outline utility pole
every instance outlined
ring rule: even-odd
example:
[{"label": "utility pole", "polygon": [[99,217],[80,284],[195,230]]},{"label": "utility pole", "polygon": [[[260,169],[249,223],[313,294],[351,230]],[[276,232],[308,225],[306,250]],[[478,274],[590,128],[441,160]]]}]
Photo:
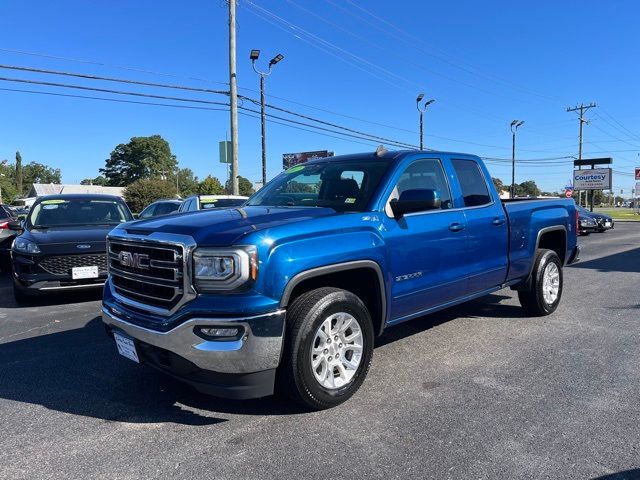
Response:
[{"label": "utility pole", "polygon": [[515,157],[516,135],[517,130],[525,121],[513,120],[510,125],[512,133],[512,179],[510,193],[510,197],[512,200],[515,196]]},{"label": "utility pole", "polygon": [[256,60],[259,58],[260,50],[254,49],[250,51],[250,58],[254,70],[260,77],[261,114],[261,138],[262,160],[262,183],[263,187],[267,183],[266,160],[266,116],[265,109],[266,105],[265,96],[265,78],[270,75],[272,71],[272,67],[282,60],[285,57],[281,54],[278,54],[270,60],[267,71],[266,72],[258,70],[255,64]]},{"label": "utility pole", "polygon": [[420,102],[424,97],[424,93],[419,93],[416,99],[416,107],[419,112],[419,140],[420,150],[423,150],[423,115],[429,105],[436,101],[432,99],[425,102],[423,107],[420,106]]},{"label": "utility pole", "polygon": [[239,195],[239,190],[238,177],[239,173],[238,156],[238,116],[237,93],[236,56],[236,0],[228,0],[229,4],[229,73],[230,95],[230,126],[232,141],[232,160],[231,164],[232,190],[232,195]]},{"label": "utility pole", "polygon": [[[569,107],[565,110],[568,112],[579,112],[579,145],[578,160],[582,160],[583,138],[583,125],[589,122],[584,119],[584,114],[588,109],[597,107],[596,102],[592,102],[587,105],[581,104],[578,106],[573,107]],[[591,190],[591,211],[593,211],[593,190]],[[581,191],[579,194],[579,204],[581,197]],[[592,164],[592,169],[595,168]]]}]

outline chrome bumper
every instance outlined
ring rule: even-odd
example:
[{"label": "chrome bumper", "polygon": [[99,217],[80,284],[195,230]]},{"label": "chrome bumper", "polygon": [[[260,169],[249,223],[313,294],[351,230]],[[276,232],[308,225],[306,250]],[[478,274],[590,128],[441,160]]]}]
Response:
[{"label": "chrome bumper", "polygon": [[[137,340],[169,351],[189,361],[204,370],[222,373],[234,373],[238,374],[258,372],[276,368],[280,362],[283,342],[285,310],[280,310],[262,315],[231,318],[193,318],[166,332],[160,332],[129,323],[103,307],[102,312],[103,322],[110,328],[123,333]],[[195,326],[236,327],[243,326],[245,334],[239,340],[227,341],[205,340],[193,332]]]}]

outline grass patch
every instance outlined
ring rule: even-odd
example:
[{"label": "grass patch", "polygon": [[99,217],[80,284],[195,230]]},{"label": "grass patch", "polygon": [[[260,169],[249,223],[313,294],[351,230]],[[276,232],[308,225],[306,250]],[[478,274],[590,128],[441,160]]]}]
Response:
[{"label": "grass patch", "polygon": [[610,216],[614,219],[617,220],[640,221],[640,215],[636,215],[633,209],[629,208],[612,208],[608,209],[600,208],[595,208],[594,212],[602,213]]}]

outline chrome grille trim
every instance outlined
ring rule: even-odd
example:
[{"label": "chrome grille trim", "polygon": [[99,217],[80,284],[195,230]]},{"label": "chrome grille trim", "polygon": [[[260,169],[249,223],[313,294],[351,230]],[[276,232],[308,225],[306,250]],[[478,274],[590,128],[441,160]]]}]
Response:
[{"label": "chrome grille trim", "polygon": [[[176,311],[185,303],[196,297],[196,293],[191,283],[191,272],[192,268],[190,260],[196,245],[192,237],[184,235],[155,232],[148,235],[130,234],[123,228],[119,227],[111,231],[107,239],[108,263],[111,280],[109,284],[111,292],[116,299],[124,304],[152,313],[167,316],[172,314]],[[112,247],[120,247],[147,250],[161,250],[174,252],[173,261],[154,259],[150,259],[149,267],[156,271],[172,272],[169,279],[138,268],[132,271],[122,268],[117,254]],[[146,291],[145,287],[133,288],[125,282],[130,282],[153,285],[163,289],[173,289],[172,299],[157,293]],[[143,299],[148,299],[155,304],[146,303]]]}]

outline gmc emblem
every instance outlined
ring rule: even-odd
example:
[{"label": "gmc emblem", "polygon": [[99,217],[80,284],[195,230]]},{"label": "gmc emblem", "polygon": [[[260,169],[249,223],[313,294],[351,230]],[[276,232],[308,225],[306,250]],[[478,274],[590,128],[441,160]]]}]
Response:
[{"label": "gmc emblem", "polygon": [[125,251],[121,251],[118,255],[118,259],[121,265],[128,267],[139,269],[149,269],[149,256],[146,254],[133,253]]}]

